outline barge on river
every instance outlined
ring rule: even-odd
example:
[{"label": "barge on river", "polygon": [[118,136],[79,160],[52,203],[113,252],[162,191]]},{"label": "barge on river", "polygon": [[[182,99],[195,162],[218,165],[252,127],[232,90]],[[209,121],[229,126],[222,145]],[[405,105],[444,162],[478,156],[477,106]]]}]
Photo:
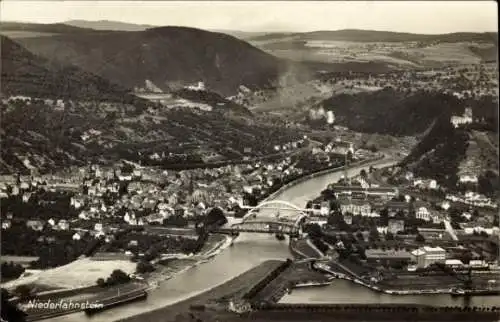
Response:
[{"label": "barge on river", "polygon": [[114,307],[132,302],[138,301],[147,299],[148,293],[144,290],[137,290],[139,291],[134,291],[121,295],[119,295],[100,301],[93,306],[84,310],[87,315],[92,315],[97,313]]}]

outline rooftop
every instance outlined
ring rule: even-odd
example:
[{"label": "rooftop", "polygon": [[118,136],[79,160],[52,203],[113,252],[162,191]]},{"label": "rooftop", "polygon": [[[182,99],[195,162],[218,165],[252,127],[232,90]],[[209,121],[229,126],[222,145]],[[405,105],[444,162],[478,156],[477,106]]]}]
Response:
[{"label": "rooftop", "polygon": [[374,193],[379,192],[394,192],[398,189],[391,187],[374,187],[364,188],[361,186],[350,186],[335,184],[331,185],[331,187],[334,191],[338,192],[343,191],[362,192],[366,192],[370,193],[370,192]]},{"label": "rooftop", "polygon": [[445,252],[445,250],[444,249],[440,247],[435,247],[425,246],[424,245],[423,250],[428,253],[433,252]]},{"label": "rooftop", "polygon": [[401,250],[395,251],[397,250],[389,250],[385,251],[377,249],[369,249],[365,251],[367,258],[406,258],[411,256],[410,252],[405,251]]},{"label": "rooftop", "polygon": [[364,200],[354,199],[344,198],[340,198],[339,197],[338,202],[343,205],[348,205],[350,204],[362,206],[363,205],[370,205],[370,203],[368,201]]}]

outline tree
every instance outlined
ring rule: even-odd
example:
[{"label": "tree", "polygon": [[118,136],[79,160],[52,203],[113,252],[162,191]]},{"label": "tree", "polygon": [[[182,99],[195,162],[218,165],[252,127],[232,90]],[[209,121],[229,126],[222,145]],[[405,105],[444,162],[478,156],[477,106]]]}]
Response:
[{"label": "tree", "polygon": [[2,280],[5,280],[14,278],[18,278],[25,270],[22,266],[18,264],[14,264],[13,262],[7,263],[5,262],[1,264],[1,271],[0,269]]},{"label": "tree", "polygon": [[127,174],[129,174],[133,172],[135,168],[136,167],[131,164],[127,163],[123,164],[123,165],[121,169],[122,173]]},{"label": "tree", "polygon": [[208,213],[206,219],[205,225],[214,225],[212,224],[219,225],[223,225],[227,223],[227,218],[226,218],[222,209],[218,207],[213,207]]},{"label": "tree", "polygon": [[163,220],[163,225],[168,227],[172,226],[177,227],[185,227],[188,225],[188,221],[186,218],[179,214],[175,215],[170,216]]},{"label": "tree", "polygon": [[338,201],[336,199],[334,195],[333,194],[333,198],[329,201],[330,211],[337,212],[340,210],[340,205]]},{"label": "tree", "polygon": [[352,151],[349,150],[347,153],[347,159],[350,161],[352,161],[353,157],[353,155]]},{"label": "tree", "polygon": [[258,205],[258,200],[256,196],[256,192],[254,190],[254,193],[250,194],[246,193],[243,198],[244,198],[245,201],[249,206],[254,207]]},{"label": "tree", "polygon": [[309,224],[304,227],[304,231],[312,238],[321,238],[323,234],[321,228],[318,224],[314,223],[315,224]]},{"label": "tree", "polygon": [[14,292],[18,297],[22,299],[30,297],[32,290],[33,289],[29,286],[25,284],[24,284],[16,287]]},{"label": "tree", "polygon": [[467,252],[463,254],[460,258],[461,261],[465,264],[469,264],[470,260],[474,259],[473,258],[473,256],[471,252]]},{"label": "tree", "polygon": [[356,234],[356,236],[357,240],[361,242],[364,241],[364,237],[361,231],[358,231]]},{"label": "tree", "polygon": [[[350,229],[349,225],[344,221],[344,217],[340,214],[338,213],[334,213],[329,216],[327,220],[328,225],[333,226],[342,231],[349,231]],[[346,216],[350,216],[351,214],[346,213]]]},{"label": "tree", "polygon": [[365,260],[367,258],[366,256],[366,252],[364,248],[360,246],[357,247],[357,251],[358,253],[360,258]]},{"label": "tree", "polygon": [[380,240],[379,239],[379,233],[376,227],[372,227],[370,230],[369,235],[369,239],[371,242]]},{"label": "tree", "polygon": [[106,286],[106,282],[103,278],[99,278],[98,280],[97,278],[96,284],[100,287],[104,287]]},{"label": "tree", "polygon": [[154,266],[149,262],[145,261],[141,261],[137,263],[136,272],[141,274],[145,273],[152,272],[155,270]]},{"label": "tree", "polygon": [[110,286],[113,285],[123,284],[129,282],[130,280],[130,276],[121,270],[118,269],[113,271],[106,281],[106,284]]},{"label": "tree", "polygon": [[325,200],[329,200],[333,198],[335,198],[335,196],[334,191],[331,190],[327,188],[328,189],[326,189],[322,191],[321,190],[321,195]]},{"label": "tree", "polygon": [[380,219],[381,223],[383,226],[387,226],[388,224],[389,216],[389,212],[387,208],[383,208],[380,212]]},{"label": "tree", "polygon": [[394,236],[391,232],[387,232],[385,238],[387,240],[394,240]]},{"label": "tree", "polygon": [[1,303],[0,307],[1,313],[1,317],[2,321],[11,321],[22,322],[26,321],[26,313],[19,309],[16,305],[11,303],[9,300],[12,296],[6,289],[2,288],[1,291]]},{"label": "tree", "polygon": [[416,239],[415,237],[416,242],[423,243],[425,242],[425,239],[423,235],[419,234],[417,234]]}]

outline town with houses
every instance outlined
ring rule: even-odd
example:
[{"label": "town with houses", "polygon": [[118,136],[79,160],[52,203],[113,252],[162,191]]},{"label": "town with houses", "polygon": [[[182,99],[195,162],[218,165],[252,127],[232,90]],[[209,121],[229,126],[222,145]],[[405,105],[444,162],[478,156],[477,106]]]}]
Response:
[{"label": "town with houses", "polygon": [[[498,133],[498,42],[496,32],[424,33],[424,24],[417,33],[353,29],[333,30],[329,23],[317,31],[278,32],[237,30],[237,18],[223,28],[199,27],[204,23],[223,19],[197,19],[197,27],[171,26],[152,18],[160,12],[165,20],[169,13],[159,7],[142,25],[129,22],[77,20],[58,23],[1,22],[2,54],[0,192],[2,322],[51,321],[62,316],[64,321],[161,321],[165,322],[222,321],[399,321],[497,321],[500,310],[500,253]],[[262,15],[273,11],[270,2],[261,10]],[[290,8],[281,6],[280,18]],[[79,301],[87,306],[67,307]]]},{"label": "town with houses", "polygon": [[[320,171],[328,171],[344,166],[342,178],[325,186],[321,195],[303,205],[311,215],[303,225],[303,234],[289,240],[296,256],[321,260],[316,269],[324,274],[353,281],[373,290],[393,294],[416,294],[439,293],[461,294],[497,292],[496,275],[499,270],[497,253],[499,229],[498,218],[498,201],[494,193],[487,195],[479,192],[480,174],[474,164],[462,166],[458,175],[456,189],[452,189],[438,179],[419,177],[404,165],[399,164],[378,168],[370,166],[356,173],[349,170],[351,163],[369,162],[386,158],[385,152],[398,159],[409,154],[402,147],[397,154],[360,143],[359,136],[342,126],[334,125],[337,137],[318,141],[304,136],[300,139],[273,146],[274,160],[243,158],[243,163],[229,162],[223,166],[178,170],[147,166],[124,160],[113,165],[89,164],[83,167],[70,167],[62,171],[40,174],[27,158],[22,162],[31,174],[3,175],[0,181],[3,249],[2,266],[4,285],[19,297],[73,288],[111,287],[118,277],[108,276],[109,269],[100,270],[92,267],[97,263],[115,263],[115,268],[152,287],[162,280],[175,274],[224,245],[225,236],[208,231],[215,224],[210,220],[222,216],[224,222],[238,221],[267,197],[289,183]],[[474,116],[471,108],[465,108],[463,115],[452,115],[448,121],[454,129],[460,130],[483,121]],[[328,125],[335,124],[335,113],[321,108],[310,111],[310,119],[325,118]],[[76,286],[69,281],[75,276],[66,272],[77,266],[96,272],[79,280]],[[91,129],[81,134],[83,144],[100,138],[102,131]],[[466,269],[482,271],[479,276],[469,277],[467,284],[454,276]],[[66,275],[58,273],[61,280],[49,282],[53,275],[37,272],[64,267]],[[154,162],[165,159],[165,153],[156,152],[142,157]],[[422,276],[423,272],[436,270],[436,264],[446,277]],[[216,156],[206,154],[203,162],[221,161]],[[47,102],[64,111],[64,101]],[[421,278],[412,288],[407,286],[417,275]],[[87,256],[92,262],[81,265]],[[245,148],[243,153],[250,153],[252,148]],[[25,284],[34,278],[39,282]]]},{"label": "town with houses", "polygon": [[[59,243],[56,231],[72,232],[64,236],[75,241],[101,239],[108,243],[112,241],[115,233],[128,227],[155,226],[189,228],[214,208],[218,208],[228,217],[241,217],[245,214],[244,206],[255,206],[261,198],[292,178],[317,170],[300,166],[305,162],[295,157],[289,157],[279,162],[260,162],[244,165],[234,165],[211,169],[200,169],[176,171],[145,167],[129,162],[125,162],[114,167],[91,165],[81,168],[75,168],[58,175],[4,176],[1,184],[2,212],[7,214],[2,221],[3,239],[15,239],[15,244],[23,241],[8,233],[30,230],[39,232],[41,241],[51,240]],[[324,228],[328,230],[331,217],[339,213],[346,224],[360,231],[368,231],[373,226],[382,234],[414,233],[418,231],[439,231],[438,236],[450,236],[452,240],[459,234],[474,236],[492,236],[498,234],[497,202],[472,190],[462,194],[445,192],[436,180],[416,178],[411,171],[403,172],[395,167],[380,169],[371,168],[355,174],[345,174],[339,183],[333,182],[324,188],[330,198],[319,197],[318,201],[312,201],[306,206],[313,209],[314,222],[322,223]],[[328,144],[312,148],[308,157],[317,162],[318,168],[332,166],[332,159],[340,165],[348,157],[354,161],[378,155],[355,147],[353,143],[334,140]],[[477,179],[465,174],[459,178],[459,183],[468,185],[477,183]],[[35,211],[52,204],[61,205],[62,211],[55,209],[53,215],[46,211]],[[37,258],[37,247],[33,244],[31,251],[21,247],[23,253],[10,255],[28,255]],[[388,184],[397,172],[401,185]],[[137,245],[137,240],[131,240],[129,246]],[[357,218],[365,218],[362,225]],[[168,247],[161,252],[169,253]],[[121,251],[129,253],[132,248]]]}]

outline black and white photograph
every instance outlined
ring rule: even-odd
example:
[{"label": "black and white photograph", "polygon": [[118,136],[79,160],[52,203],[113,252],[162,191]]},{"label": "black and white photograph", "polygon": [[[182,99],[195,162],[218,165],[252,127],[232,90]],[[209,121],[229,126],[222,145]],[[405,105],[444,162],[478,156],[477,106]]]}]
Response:
[{"label": "black and white photograph", "polygon": [[1,322],[277,322],[500,321],[499,133],[498,2],[492,1],[199,1],[4,0],[0,2],[0,204]]}]

